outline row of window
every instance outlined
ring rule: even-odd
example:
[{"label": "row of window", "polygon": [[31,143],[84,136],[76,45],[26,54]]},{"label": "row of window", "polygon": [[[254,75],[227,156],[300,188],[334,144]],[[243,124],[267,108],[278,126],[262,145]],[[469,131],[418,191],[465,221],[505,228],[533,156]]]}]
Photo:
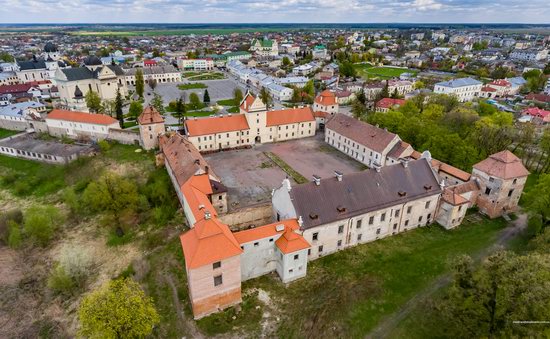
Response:
[{"label": "row of window", "polygon": [[58,160],[57,156],[53,156],[45,154],[31,152],[19,150],[15,150],[11,148],[0,147],[0,150],[5,153],[9,153],[14,154],[37,158],[39,159],[54,160]]}]

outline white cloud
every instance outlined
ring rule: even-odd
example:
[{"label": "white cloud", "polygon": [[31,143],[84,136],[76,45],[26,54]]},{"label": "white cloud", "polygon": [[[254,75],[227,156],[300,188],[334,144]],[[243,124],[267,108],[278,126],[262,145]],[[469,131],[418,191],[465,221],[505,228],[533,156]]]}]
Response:
[{"label": "white cloud", "polygon": [[443,6],[442,4],[437,2],[433,0],[414,0],[414,2],[410,5],[415,8],[421,11],[432,10],[438,10],[442,8]]}]

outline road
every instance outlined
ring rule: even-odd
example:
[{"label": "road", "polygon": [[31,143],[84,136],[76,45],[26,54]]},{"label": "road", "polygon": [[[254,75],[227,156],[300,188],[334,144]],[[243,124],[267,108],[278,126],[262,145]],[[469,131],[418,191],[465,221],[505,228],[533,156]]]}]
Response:
[{"label": "road", "polygon": [[[367,338],[380,339],[389,337],[394,330],[398,327],[399,323],[406,319],[411,312],[415,310],[418,305],[423,301],[433,296],[437,291],[451,283],[452,279],[451,273],[446,273],[439,277],[421,292],[417,294],[401,307],[398,311],[387,317],[367,336]],[[527,224],[527,214],[520,214],[517,219],[500,232],[498,236],[492,244],[475,254],[472,258],[477,262],[481,261],[493,252],[497,248],[506,246],[508,242],[526,228]]]}]

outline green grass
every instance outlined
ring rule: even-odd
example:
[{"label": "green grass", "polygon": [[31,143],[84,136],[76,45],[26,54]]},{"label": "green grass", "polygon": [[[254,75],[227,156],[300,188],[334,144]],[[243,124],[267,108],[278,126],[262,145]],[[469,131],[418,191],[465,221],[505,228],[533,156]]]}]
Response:
[{"label": "green grass", "polygon": [[177,86],[180,90],[199,89],[204,89],[208,87],[206,84],[200,83],[189,83],[187,84],[181,84]]},{"label": "green grass", "polygon": [[6,138],[22,132],[23,131],[14,131],[0,128],[0,139]]},{"label": "green grass", "polygon": [[217,101],[217,104],[223,106],[237,106],[237,104],[234,99],[223,99],[225,100],[221,100]]},{"label": "green grass", "polygon": [[191,76],[187,79],[194,81],[211,80],[220,80],[225,78],[224,74],[219,72],[214,72],[212,73],[205,73],[193,76]]},{"label": "green grass", "polygon": [[200,110],[202,111],[198,111],[188,112],[187,115],[189,117],[204,117],[209,116],[214,114],[214,112],[212,111],[204,110]]},{"label": "green grass", "polygon": [[185,71],[183,72],[182,73],[182,77],[187,78],[193,76],[199,75],[203,73],[202,72],[190,71]]},{"label": "green grass", "polygon": [[305,333],[312,337],[364,337],[385,317],[395,312],[411,298],[425,288],[438,277],[449,270],[449,260],[460,254],[474,254],[491,244],[496,236],[506,226],[503,219],[489,220],[483,219],[479,223],[471,224],[467,222],[455,230],[448,231],[436,225],[426,227],[359,246],[326,256],[308,264],[308,272],[307,277],[286,287],[271,276],[265,276],[244,283],[247,288],[258,287],[269,291],[272,297],[281,301],[277,306],[283,313],[277,335],[286,338],[302,337]]},{"label": "green grass", "polygon": [[240,111],[239,107],[230,107],[232,108],[228,108],[227,111],[229,113],[239,113]]},{"label": "green grass", "polygon": [[125,130],[127,128],[133,127],[138,125],[137,122],[138,121],[124,121],[124,126]]},{"label": "green grass", "polygon": [[308,182],[308,181],[303,175],[299,173],[295,170],[282,159],[278,156],[275,154],[271,152],[263,152],[264,154],[276,164],[285,172],[294,179],[294,181],[298,184],[300,184]]},{"label": "green grass", "polygon": [[403,73],[410,73],[417,74],[417,71],[412,70],[408,69],[389,67],[374,67],[369,64],[355,64],[354,67],[356,70],[358,75],[366,79],[373,79],[377,78],[382,79],[389,79],[393,78],[398,77]]}]

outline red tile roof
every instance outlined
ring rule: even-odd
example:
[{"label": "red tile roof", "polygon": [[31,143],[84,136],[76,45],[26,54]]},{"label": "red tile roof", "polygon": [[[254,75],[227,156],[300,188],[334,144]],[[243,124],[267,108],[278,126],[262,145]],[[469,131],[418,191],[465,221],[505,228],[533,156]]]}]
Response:
[{"label": "red tile roof", "polygon": [[306,249],[312,247],[303,237],[295,232],[289,228],[287,228],[283,234],[275,243],[282,253],[287,254]]},{"label": "red tile roof", "polygon": [[32,85],[28,83],[26,84],[5,85],[0,86],[0,94],[4,94],[21,93],[29,91],[29,90],[32,86]]},{"label": "red tile roof", "polygon": [[460,195],[454,192],[450,189],[446,188],[443,192],[442,195],[442,199],[446,202],[454,206],[456,206],[468,203],[469,201]]},{"label": "red tile roof", "polygon": [[153,124],[162,123],[164,122],[164,119],[160,113],[152,106],[147,106],[140,116],[138,118],[138,123],[141,125]]},{"label": "red tile roof", "polygon": [[474,165],[473,168],[480,171],[495,177],[505,179],[505,180],[515,178],[524,177],[529,175],[529,171],[525,168],[520,159],[511,152],[507,150],[500,152],[492,155],[488,158]]},{"label": "red tile roof", "polygon": [[249,126],[244,114],[236,114],[238,115],[226,116],[212,117],[200,119],[186,120],[185,123],[186,128],[190,136],[198,136],[237,131],[248,130]]},{"label": "red tile roof", "polygon": [[311,107],[307,106],[309,107],[287,109],[281,110],[268,111],[266,114],[266,127],[306,122],[311,122],[315,121]]},{"label": "red tile roof", "polygon": [[110,125],[118,122],[117,120],[107,115],[90,113],[74,111],[70,111],[58,109],[55,109],[47,115],[46,119],[51,119],[67,121],[83,123],[101,125]]},{"label": "red tile roof", "polygon": [[321,105],[327,106],[332,105],[336,105],[336,97],[334,93],[328,90],[325,90],[319,94],[315,99],[315,102]]},{"label": "red tile roof", "polygon": [[536,107],[532,107],[526,109],[521,113],[526,114],[536,117],[541,117],[543,118],[549,115],[550,113],[550,111],[543,110]]},{"label": "red tile roof", "polygon": [[[286,228],[290,228],[291,230],[295,230],[299,229],[299,227],[296,219],[290,219],[254,228],[233,233],[238,243],[241,244],[251,242],[262,239],[275,236],[284,232]],[[277,225],[282,225],[285,227],[281,230],[277,231]]]},{"label": "red tile roof", "polygon": [[394,106],[400,106],[404,104],[405,102],[406,101],[402,99],[384,98],[383,98],[376,103],[376,107],[385,108],[391,108]]},{"label": "red tile roof", "polygon": [[252,105],[255,100],[255,97],[249,92],[248,92],[243,100],[240,105],[240,108],[246,111],[248,111],[250,106]]}]

